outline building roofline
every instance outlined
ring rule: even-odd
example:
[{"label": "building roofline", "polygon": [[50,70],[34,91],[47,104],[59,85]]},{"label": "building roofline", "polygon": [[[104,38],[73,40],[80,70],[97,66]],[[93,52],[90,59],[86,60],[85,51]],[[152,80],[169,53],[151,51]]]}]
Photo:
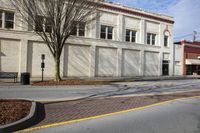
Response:
[{"label": "building roofline", "polygon": [[168,16],[166,15],[154,13],[145,11],[146,10],[143,10],[135,8],[128,7],[126,6],[113,3],[105,2],[100,2],[100,7],[103,8],[104,8],[116,11],[125,13],[134,15],[143,17],[156,20],[159,21],[165,22],[170,24],[174,24],[175,22],[173,18],[173,17]]},{"label": "building roofline", "polygon": [[178,42],[174,42],[174,44],[178,44],[182,45],[187,44],[196,45],[200,46],[200,41],[190,41],[186,40],[182,40]]}]

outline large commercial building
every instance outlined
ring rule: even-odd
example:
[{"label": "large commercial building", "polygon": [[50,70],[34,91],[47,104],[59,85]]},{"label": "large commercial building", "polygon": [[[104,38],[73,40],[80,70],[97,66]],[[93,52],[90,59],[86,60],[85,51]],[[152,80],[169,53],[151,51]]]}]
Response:
[{"label": "large commercial building", "polygon": [[200,75],[200,42],[196,41],[189,41],[183,40],[183,41],[175,43],[175,75]]},{"label": "large commercial building", "polygon": [[[81,25],[77,27],[77,31],[67,41],[62,53],[61,60],[61,75],[64,77],[100,77],[104,76],[111,77],[121,77],[150,76],[173,75],[174,71],[173,30],[173,26],[174,22],[173,18],[165,15],[151,13],[143,10],[126,7],[118,4],[103,2],[101,3],[103,7],[100,10],[100,18],[87,25]],[[54,73],[54,61],[48,49],[39,36],[38,36],[32,31],[28,31],[28,26],[21,21],[18,21],[20,15],[5,3],[1,3],[3,0],[0,3],[0,50],[1,54],[0,59],[0,71],[11,72],[30,72],[33,77],[41,77],[41,71],[40,65],[41,61],[41,53],[46,55],[45,64],[46,62],[45,74],[44,72],[45,77],[53,77]]]}]

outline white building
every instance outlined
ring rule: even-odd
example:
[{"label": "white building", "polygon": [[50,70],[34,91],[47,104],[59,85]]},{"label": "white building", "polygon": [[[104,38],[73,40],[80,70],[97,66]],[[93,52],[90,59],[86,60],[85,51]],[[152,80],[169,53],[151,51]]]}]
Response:
[{"label": "white building", "polygon": [[[65,77],[97,77],[101,76],[116,77],[152,76],[169,75],[173,75],[174,68],[173,49],[173,27],[174,21],[172,17],[148,12],[111,3],[102,2],[104,8],[100,9],[100,18],[94,22],[86,26],[93,26],[93,28],[89,28],[89,30],[82,25],[82,29],[78,29],[76,35],[71,37],[67,41],[61,56],[61,75]],[[33,77],[41,77],[41,71],[40,65],[41,61],[41,53],[46,55],[45,64],[46,62],[45,75],[47,77],[53,77],[54,73],[54,62],[48,49],[41,39],[31,31],[30,32],[25,24],[21,22],[18,22],[16,18],[20,18],[19,14],[12,9],[6,4],[0,3],[0,50],[1,54],[0,59],[0,71],[11,72],[30,72]]]}]

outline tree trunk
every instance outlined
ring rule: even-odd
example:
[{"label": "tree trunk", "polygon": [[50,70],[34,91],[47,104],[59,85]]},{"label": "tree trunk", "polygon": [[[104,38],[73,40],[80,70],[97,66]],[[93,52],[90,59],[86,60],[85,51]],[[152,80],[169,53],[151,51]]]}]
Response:
[{"label": "tree trunk", "polygon": [[60,58],[55,57],[55,74],[54,81],[58,82],[61,81],[60,70]]}]

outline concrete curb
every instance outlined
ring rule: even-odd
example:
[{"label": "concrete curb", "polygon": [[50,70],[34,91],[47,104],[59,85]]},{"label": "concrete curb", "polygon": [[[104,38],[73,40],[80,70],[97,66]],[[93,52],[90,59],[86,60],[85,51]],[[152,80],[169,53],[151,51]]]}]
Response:
[{"label": "concrete curb", "polygon": [[24,118],[23,118],[20,120],[16,121],[16,122],[1,126],[0,127],[0,133],[4,133],[16,131],[22,129],[23,129],[29,126],[33,123],[35,122],[37,115],[37,104],[36,102],[32,102],[32,104],[29,115]]},{"label": "concrete curb", "polygon": [[135,79],[132,80],[135,81],[137,82],[138,81],[157,81],[172,80],[183,80],[196,79],[200,79],[200,77],[193,77],[184,76],[180,77],[154,77],[150,78],[152,77],[147,77]]},{"label": "concrete curb", "polygon": [[[163,95],[173,94],[186,93],[195,92],[199,92],[200,90],[200,89],[196,89],[192,90],[185,91],[171,92],[158,93],[154,93],[146,94],[148,93],[142,94],[138,94],[124,95],[120,95],[112,96],[109,98],[114,98],[129,97],[133,97],[148,96]],[[75,98],[73,99],[61,99],[49,100],[51,99],[47,100],[38,100],[36,101],[44,104],[49,104],[63,102],[68,102],[81,100],[88,99],[86,98]],[[98,98],[107,98],[103,96],[104,97],[95,97]]]}]

